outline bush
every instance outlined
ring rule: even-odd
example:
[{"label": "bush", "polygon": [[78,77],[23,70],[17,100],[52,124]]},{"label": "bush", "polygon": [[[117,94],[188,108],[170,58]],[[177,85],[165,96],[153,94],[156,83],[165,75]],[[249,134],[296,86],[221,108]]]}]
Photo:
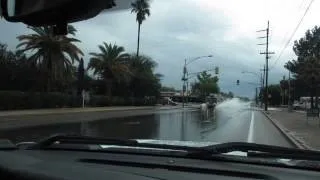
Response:
[{"label": "bush", "polygon": [[[31,92],[9,91],[0,91],[0,110],[7,110],[30,109],[52,108],[73,107],[82,107],[82,97],[77,95],[71,95],[58,92],[52,92],[48,93],[42,92]],[[86,106],[94,107],[115,106],[133,106],[131,105],[139,106],[143,106],[152,105],[156,104],[156,98],[134,98],[112,97],[110,98],[106,96],[96,95],[90,96],[90,101],[86,102]]]}]

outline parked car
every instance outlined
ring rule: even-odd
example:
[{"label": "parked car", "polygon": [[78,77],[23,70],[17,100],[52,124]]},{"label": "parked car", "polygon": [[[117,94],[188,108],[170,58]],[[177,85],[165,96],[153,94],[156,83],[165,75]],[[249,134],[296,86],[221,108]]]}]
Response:
[{"label": "parked car", "polygon": [[303,104],[303,102],[295,101],[292,106],[294,110],[303,109],[304,102]]}]

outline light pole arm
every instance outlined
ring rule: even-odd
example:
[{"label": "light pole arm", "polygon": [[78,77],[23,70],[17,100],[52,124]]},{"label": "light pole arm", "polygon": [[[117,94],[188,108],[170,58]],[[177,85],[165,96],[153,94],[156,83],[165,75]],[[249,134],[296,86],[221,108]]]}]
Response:
[{"label": "light pole arm", "polygon": [[185,67],[186,66],[200,59],[205,58],[214,57],[211,55],[207,55],[209,56],[202,56],[196,57],[192,59],[188,60],[189,61],[185,63]]}]

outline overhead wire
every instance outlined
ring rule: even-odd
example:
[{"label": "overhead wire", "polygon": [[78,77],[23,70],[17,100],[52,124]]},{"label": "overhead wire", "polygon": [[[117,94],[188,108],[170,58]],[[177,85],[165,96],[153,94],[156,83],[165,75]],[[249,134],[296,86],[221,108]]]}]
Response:
[{"label": "overhead wire", "polygon": [[311,6],[314,1],[315,0],[311,0],[306,9],[303,15],[299,21],[297,25],[294,30],[290,36],[290,37],[284,46],[281,50],[279,55],[273,64],[271,68],[269,68],[269,70],[274,68],[275,66],[278,62],[285,50],[287,48],[296,32],[302,23],[304,19],[304,18],[308,12]]}]

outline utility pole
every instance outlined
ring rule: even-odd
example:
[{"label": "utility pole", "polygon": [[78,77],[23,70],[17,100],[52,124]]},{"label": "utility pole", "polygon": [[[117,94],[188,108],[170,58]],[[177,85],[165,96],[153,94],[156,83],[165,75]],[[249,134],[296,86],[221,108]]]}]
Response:
[{"label": "utility pole", "polygon": [[256,102],[256,106],[258,106],[258,87],[256,87],[255,90],[255,96]]},{"label": "utility pole", "polygon": [[[261,87],[260,94],[264,89],[265,75],[265,65],[262,67],[264,68],[259,70],[264,72],[262,73],[261,74]],[[265,96],[264,94],[261,100],[261,108],[263,108],[263,101],[266,101],[263,99],[265,99],[264,95]]]},{"label": "utility pole", "polygon": [[292,112],[292,105],[291,90],[291,81],[290,83],[291,79],[291,75],[290,77],[291,74],[289,70],[288,84],[288,111],[291,112]]},{"label": "utility pole", "polygon": [[266,69],[264,64],[263,69],[260,70],[263,71],[262,80],[262,88],[264,88],[265,84],[265,73]]},{"label": "utility pole", "polygon": [[183,108],[185,105],[185,96],[186,86],[187,76],[186,78],[187,70],[187,64],[186,60],[187,62],[186,58],[185,61],[183,69],[183,75],[182,79],[183,83],[182,92],[182,96]]},{"label": "utility pole", "polygon": [[269,22],[268,20],[267,27],[266,29],[257,31],[258,32],[266,31],[264,32],[266,32],[266,36],[260,37],[257,38],[264,38],[266,39],[266,43],[260,44],[257,45],[265,45],[266,47],[266,51],[264,52],[259,53],[261,54],[265,54],[265,58],[266,60],[265,64],[266,62],[265,69],[265,89],[264,93],[265,107],[265,111],[269,110],[268,109],[268,70],[269,72],[268,63],[268,59],[270,58],[269,54],[274,54],[274,52],[269,52]]}]

